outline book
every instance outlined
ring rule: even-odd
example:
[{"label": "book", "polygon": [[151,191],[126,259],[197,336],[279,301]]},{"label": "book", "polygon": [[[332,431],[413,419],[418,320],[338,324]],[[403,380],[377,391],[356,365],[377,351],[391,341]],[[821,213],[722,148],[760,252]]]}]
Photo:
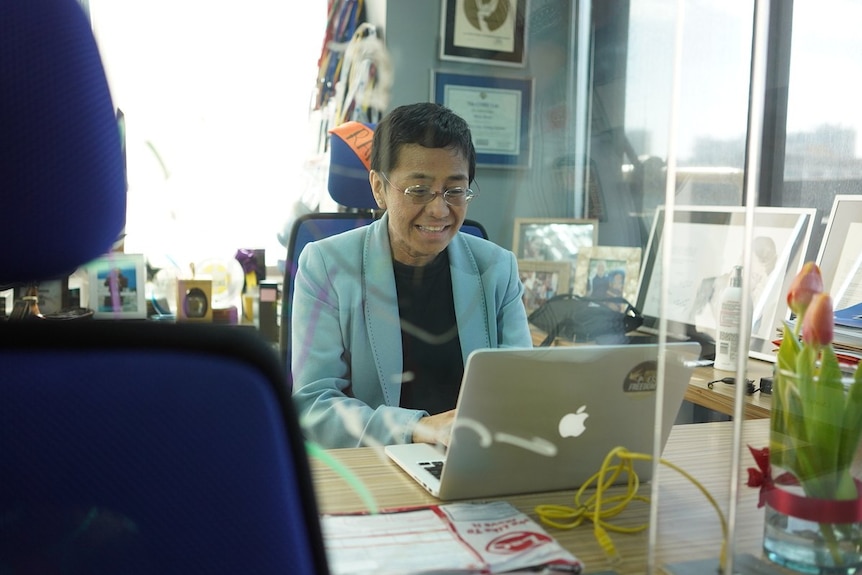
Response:
[{"label": "book", "polygon": [[854,305],[834,312],[834,322],[836,326],[859,329],[862,334],[862,303],[858,303]]}]

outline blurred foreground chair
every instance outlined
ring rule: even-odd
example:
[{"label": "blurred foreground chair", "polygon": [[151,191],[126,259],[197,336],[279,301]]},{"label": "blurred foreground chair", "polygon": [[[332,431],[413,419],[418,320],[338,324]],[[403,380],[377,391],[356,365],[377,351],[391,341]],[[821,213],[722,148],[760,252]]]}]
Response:
[{"label": "blurred foreground chair", "polygon": [[[351,121],[342,124],[333,129],[330,141],[330,163],[328,183],[329,194],[345,211],[311,213],[300,216],[293,225],[287,245],[284,279],[280,334],[280,352],[290,370],[291,331],[290,326],[293,289],[300,252],[310,242],[370,224],[383,213],[376,205],[369,182],[370,154],[374,125]],[[487,239],[487,231],[478,221],[466,219],[460,231]]]},{"label": "blurred foreground chair", "polygon": [[[222,326],[100,320],[62,321],[36,317],[0,324],[0,573],[254,574],[327,573],[327,565],[304,446],[278,355],[253,332]],[[116,117],[97,47],[86,18],[77,0],[0,0],[0,193],[3,208],[0,229],[0,287],[58,278],[108,251],[122,232],[125,216],[125,178]]]}]

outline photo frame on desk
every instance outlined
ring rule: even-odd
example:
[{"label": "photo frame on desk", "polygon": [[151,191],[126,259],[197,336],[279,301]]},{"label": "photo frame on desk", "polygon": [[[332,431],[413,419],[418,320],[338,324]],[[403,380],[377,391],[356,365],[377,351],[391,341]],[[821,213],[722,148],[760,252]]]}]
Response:
[{"label": "photo frame on desk", "polygon": [[432,101],[448,107],[464,119],[470,127],[476,152],[477,166],[509,168],[529,168],[531,160],[531,122],[533,91],[533,79],[489,76],[481,76],[432,71]]},{"label": "photo frame on desk", "polygon": [[[666,316],[669,335],[681,338],[717,339],[717,316],[723,287],[728,285],[730,272],[734,265],[743,265],[746,236],[746,208],[742,206],[693,206],[677,205],[669,218],[663,205],[657,208],[643,259],[636,306],[644,317],[643,331],[657,333],[661,316]],[[752,325],[748,356],[774,362],[778,333],[789,316],[785,295],[802,264],[810,238],[816,210],[812,208],[755,207],[754,212],[751,264],[748,281],[752,286]],[[663,249],[672,222],[673,228],[673,243],[670,258],[670,273],[673,277],[666,297],[666,309],[662,310]],[[743,283],[747,275],[743,269]]]},{"label": "photo frame on desk", "polygon": [[862,243],[862,195],[837,195],[834,199],[824,235],[816,261],[820,268],[824,284],[824,289],[832,295],[835,310],[841,310],[862,302],[862,252],[859,248]]},{"label": "photo frame on desk", "polygon": [[553,262],[533,260],[518,260],[519,275],[525,289],[523,298],[526,311],[528,316],[548,300],[556,295],[568,293],[570,282],[571,265],[566,261]]},{"label": "photo frame on desk", "polygon": [[128,254],[116,252],[105,255],[85,265],[88,280],[89,306],[94,312],[93,319],[113,319],[117,320],[146,319],[147,311],[145,291],[146,278],[145,260],[143,254]]},{"label": "photo frame on desk", "polygon": [[568,261],[573,269],[570,278],[570,292],[573,287],[572,283],[579,250],[583,248],[596,246],[598,239],[598,219],[567,218],[515,218],[513,238],[513,251],[519,260],[556,261]]},{"label": "photo frame on desk", "polygon": [[622,297],[632,303],[636,300],[642,252],[640,247],[617,246],[596,246],[580,250],[575,275],[575,294],[591,297]]},{"label": "photo frame on desk", "polygon": [[[45,315],[57,313],[69,307],[70,303],[69,282],[67,277],[51,280],[44,280],[35,284],[37,297],[37,303],[41,314]],[[18,286],[14,288],[13,301],[22,299],[32,287],[30,286]]]},{"label": "photo frame on desk", "polygon": [[525,41],[527,29],[527,10],[528,0],[500,0],[496,2],[484,2],[477,0],[443,0],[442,7],[439,56],[441,60],[481,63],[504,66],[523,67],[525,63]]}]

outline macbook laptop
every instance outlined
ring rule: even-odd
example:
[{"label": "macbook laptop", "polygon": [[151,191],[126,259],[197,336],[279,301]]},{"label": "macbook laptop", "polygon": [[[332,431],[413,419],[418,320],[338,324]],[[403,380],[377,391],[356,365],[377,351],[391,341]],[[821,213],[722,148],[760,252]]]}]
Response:
[{"label": "macbook laptop", "polygon": [[[443,501],[576,488],[598,472],[607,454],[617,446],[648,454],[653,453],[658,345],[625,344],[621,345],[588,345],[517,349],[483,349],[472,352],[466,363],[450,445],[446,450],[422,443],[385,446],[386,454],[433,495]],[[661,432],[662,449],[674,423],[701,347],[695,342],[671,343],[665,347],[665,378]],[[652,462],[635,462],[635,469],[642,481],[651,479]]]}]

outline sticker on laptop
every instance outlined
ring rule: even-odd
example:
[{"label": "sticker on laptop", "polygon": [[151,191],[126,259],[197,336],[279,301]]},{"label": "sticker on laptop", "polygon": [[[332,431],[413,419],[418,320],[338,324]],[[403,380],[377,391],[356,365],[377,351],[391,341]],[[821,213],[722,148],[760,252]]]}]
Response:
[{"label": "sticker on laptop", "polygon": [[623,392],[631,392],[655,391],[657,387],[657,363],[653,360],[640,363],[629,372],[623,382]]}]

